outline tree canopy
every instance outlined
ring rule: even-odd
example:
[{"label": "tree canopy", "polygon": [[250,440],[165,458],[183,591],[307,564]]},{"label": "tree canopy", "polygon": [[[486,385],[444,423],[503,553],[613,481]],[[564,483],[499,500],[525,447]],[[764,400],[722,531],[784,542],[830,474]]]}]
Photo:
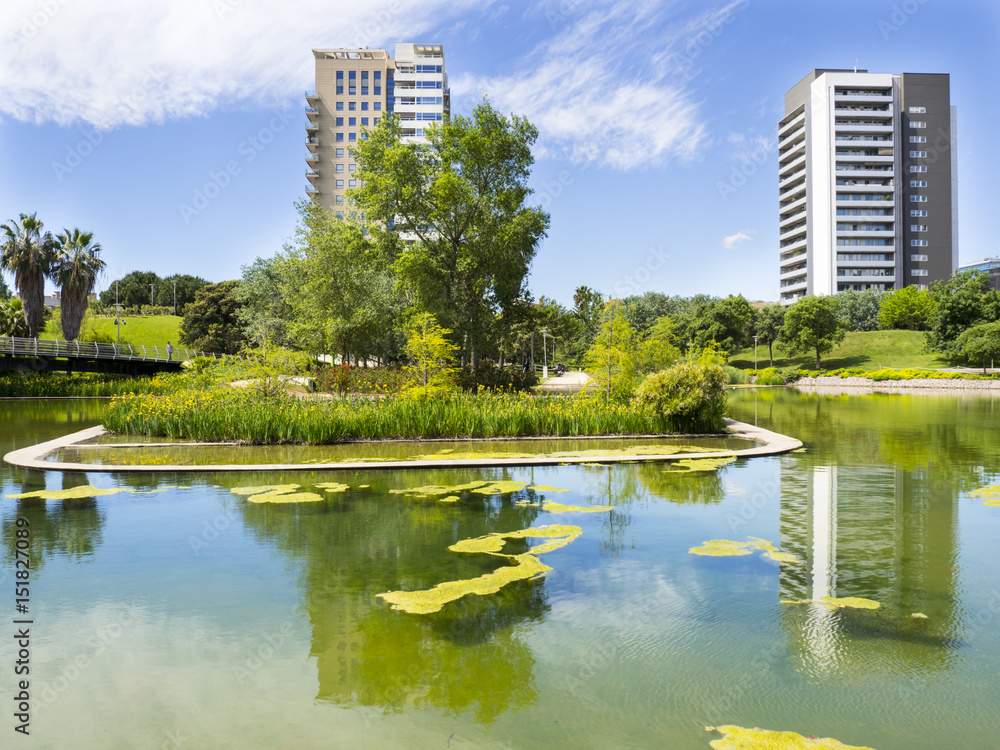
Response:
[{"label": "tree canopy", "polygon": [[105,262],[97,256],[101,249],[100,243],[93,243],[93,233],[82,232],[78,229],[68,230],[58,236],[58,249],[52,263],[52,279],[61,286],[60,305],[60,321],[64,338],[68,341],[73,341],[78,337],[82,321],[88,305],[88,296],[92,291],[98,277],[105,267]]},{"label": "tree canopy", "polygon": [[195,349],[216,353],[235,354],[240,350],[246,339],[240,327],[237,315],[240,303],[235,294],[239,281],[228,281],[216,284],[211,284],[198,291],[194,302],[187,306],[180,330],[181,341]]},{"label": "tree canopy", "polygon": [[883,329],[925,330],[926,325],[934,310],[934,300],[928,290],[919,290],[916,286],[910,285],[886,294],[882,299],[879,314],[879,326]]},{"label": "tree canopy", "polygon": [[465,358],[473,360],[484,350],[490,322],[526,295],[528,273],[538,245],[549,227],[549,215],[539,208],[525,205],[532,192],[526,185],[534,159],[530,150],[537,138],[537,129],[523,117],[501,115],[485,100],[474,108],[471,117],[455,115],[442,124],[429,123],[425,129],[426,145],[404,141],[397,117],[385,117],[352,151],[360,166],[358,187],[348,193],[385,255],[392,259],[400,287],[412,311],[433,313],[443,326],[452,330]]},{"label": "tree canopy", "polygon": [[843,325],[838,318],[838,303],[835,298],[822,296],[808,296],[802,298],[787,308],[780,338],[792,352],[809,351],[816,352],[816,370],[821,368],[821,355],[832,351],[834,345],[843,340],[845,333]]},{"label": "tree canopy", "polygon": [[978,271],[967,271],[956,274],[948,281],[935,283],[930,291],[934,304],[934,309],[929,322],[928,343],[930,348],[954,357],[960,356],[961,352],[957,340],[962,333],[969,328],[994,319],[998,312],[998,294],[990,288],[988,276]]},{"label": "tree canopy", "polygon": [[21,213],[18,220],[2,225],[3,239],[0,249],[0,266],[13,273],[15,287],[20,297],[29,337],[35,337],[43,329],[45,312],[44,295],[45,279],[50,272],[57,244],[49,232],[43,232],[44,226],[35,214],[28,215]]}]

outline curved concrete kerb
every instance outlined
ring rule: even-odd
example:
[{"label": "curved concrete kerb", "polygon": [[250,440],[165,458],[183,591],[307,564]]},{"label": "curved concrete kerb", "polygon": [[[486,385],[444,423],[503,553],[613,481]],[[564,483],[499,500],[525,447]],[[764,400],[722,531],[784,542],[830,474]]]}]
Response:
[{"label": "curved concrete kerb", "polygon": [[[666,461],[689,459],[768,456],[789,452],[803,445],[799,440],[744,423],[726,419],[728,436],[743,438],[763,444],[743,450],[653,455],[618,455],[574,457],[502,458],[389,461],[370,462],[360,461],[317,464],[156,465],[148,466],[70,463],[44,460],[50,453],[101,437],[108,432],[102,427],[93,427],[60,438],[10,452],[4,456],[4,461],[15,466],[51,471],[114,472],[191,472],[328,470],[332,471],[477,467],[561,465],[567,464]],[[176,445],[186,447],[201,445],[217,445],[208,443],[182,443]],[[117,446],[110,444],[101,447],[112,448]]]}]

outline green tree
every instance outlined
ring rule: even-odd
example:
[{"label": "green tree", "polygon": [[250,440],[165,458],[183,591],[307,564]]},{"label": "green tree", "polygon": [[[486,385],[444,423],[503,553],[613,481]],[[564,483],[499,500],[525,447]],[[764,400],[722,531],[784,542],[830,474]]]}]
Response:
[{"label": "green tree", "polygon": [[424,313],[414,316],[407,328],[405,351],[411,363],[407,370],[408,374],[413,378],[413,384],[403,392],[407,395],[425,397],[444,394],[456,390],[455,379],[457,372],[454,359],[458,347],[446,338],[452,331],[440,327],[432,314]]},{"label": "green tree", "polygon": [[0,300],[0,336],[28,337],[28,328],[26,323],[22,304],[19,298],[13,297],[6,300]]},{"label": "green tree", "polygon": [[980,363],[985,374],[988,366],[993,366],[997,360],[1000,360],[1000,321],[993,322],[976,325],[960,334],[956,342],[956,350],[966,357],[967,361]]},{"label": "green tree", "polygon": [[[175,308],[174,314],[183,316],[185,306],[194,301],[197,291],[207,286],[209,282],[203,278],[186,274],[174,274],[155,281],[154,298],[156,306]],[[176,285],[176,308],[175,305],[175,283]]]},{"label": "green tree", "polygon": [[821,368],[821,355],[830,352],[836,344],[843,340],[845,333],[843,326],[838,317],[838,303],[835,298],[823,296],[809,296],[801,299],[787,309],[780,339],[791,352],[803,352],[814,351],[816,356],[816,370]]},{"label": "green tree", "polygon": [[838,302],[838,316],[846,329],[850,331],[873,331],[879,328],[879,314],[882,301],[886,295],[884,291],[873,289],[862,291],[852,290],[838,293],[835,298]]},{"label": "green tree", "polygon": [[384,358],[392,352],[394,326],[400,315],[400,306],[394,291],[394,275],[361,225],[349,220],[340,220],[320,205],[304,202],[299,206],[302,217],[297,246],[286,249],[282,264],[282,293],[291,308],[289,336],[294,343],[313,353],[340,353],[342,361],[363,361],[376,356]]},{"label": "green tree", "polygon": [[715,341],[720,348],[728,352],[734,352],[747,346],[751,324],[754,316],[754,309],[743,296],[731,296],[702,305],[694,316],[689,333],[696,347],[704,348],[709,341]]},{"label": "green tree", "polygon": [[920,290],[915,286],[911,285],[889,293],[882,299],[879,315],[879,325],[881,329],[925,330],[927,323],[934,311],[934,300],[928,290]]},{"label": "green tree", "polygon": [[629,325],[624,315],[623,306],[619,303],[611,306],[606,315],[605,320],[586,354],[585,363],[586,372],[594,379],[596,389],[609,401],[627,401],[632,397],[636,382],[637,372],[636,368],[637,346],[635,332]]},{"label": "green tree", "polygon": [[239,282],[234,280],[208,285],[197,292],[195,301],[187,306],[180,330],[181,341],[191,347],[203,351],[224,354],[236,354],[247,341],[240,327],[237,315],[240,305],[235,293]]},{"label": "green tree", "polygon": [[258,348],[268,342],[278,346],[288,346],[287,327],[294,310],[285,297],[285,279],[282,273],[283,267],[281,255],[268,259],[258,258],[252,264],[241,266],[242,277],[235,293],[241,305],[237,312],[237,317],[246,336]]},{"label": "green tree", "polygon": [[931,289],[931,296],[934,301],[934,311],[930,318],[927,337],[929,348],[953,357],[961,356],[956,340],[967,329],[984,322],[989,322],[989,318],[996,307],[995,303],[996,293],[991,290],[987,275],[977,271],[967,271],[954,275],[948,282],[936,282]]},{"label": "green tree", "polygon": [[646,331],[638,348],[637,369],[642,373],[658,372],[673,364],[682,356],[677,344],[677,337],[674,323],[671,317],[664,315],[656,320],[654,324]]},{"label": "green tree", "polygon": [[756,310],[752,326],[753,333],[757,336],[757,342],[768,345],[769,366],[774,367],[773,345],[779,338],[785,317],[786,308],[779,304],[765,306]]},{"label": "green tree", "polygon": [[603,315],[605,311],[605,300],[602,294],[586,286],[579,286],[574,293],[574,307],[573,312],[584,328],[590,339],[596,336],[601,324]]},{"label": "green tree", "polygon": [[5,301],[11,298],[12,294],[3,277],[0,274],[0,301]]},{"label": "green tree", "polygon": [[56,244],[50,233],[43,233],[43,224],[35,215],[20,214],[19,220],[2,225],[3,243],[0,247],[0,266],[13,274],[15,287],[21,300],[29,337],[36,337],[43,327],[45,314],[44,293],[45,280],[51,270]]},{"label": "green tree", "polygon": [[145,307],[151,305],[151,300],[155,300],[155,289],[163,282],[154,271],[149,272],[133,271],[118,280],[111,281],[108,288],[99,295],[101,303],[106,307],[111,308],[115,305],[117,291],[117,302],[124,308],[135,308],[140,310]]},{"label": "green tree", "polygon": [[57,236],[59,246],[52,264],[52,279],[61,286],[60,303],[60,322],[65,341],[73,341],[79,336],[82,320],[88,308],[88,297],[93,289],[98,277],[105,267],[105,262],[97,256],[101,249],[100,243],[93,243],[93,233],[82,232],[77,227]]},{"label": "green tree", "polygon": [[635,403],[655,416],[665,420],[672,431],[685,432],[715,432],[724,429],[724,413],[727,401],[725,392],[728,376],[720,365],[685,362],[671,368],[648,375],[636,390]]},{"label": "green tree", "polygon": [[525,118],[498,114],[485,99],[468,118],[454,115],[441,125],[431,123],[425,128],[426,145],[404,141],[397,117],[387,117],[352,151],[360,166],[360,187],[348,193],[369,223],[376,241],[393,260],[399,284],[414,310],[430,313],[455,332],[464,357],[475,363],[477,353],[486,350],[489,322],[525,296],[529,267],[549,225],[549,215],[539,208],[525,205],[532,191],[526,186],[534,159],[530,151],[538,132]]}]

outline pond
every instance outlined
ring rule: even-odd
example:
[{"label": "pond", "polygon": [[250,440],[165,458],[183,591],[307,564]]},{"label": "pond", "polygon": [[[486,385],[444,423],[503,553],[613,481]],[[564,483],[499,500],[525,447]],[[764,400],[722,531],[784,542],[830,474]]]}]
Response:
[{"label": "pond", "polygon": [[[969,492],[998,481],[1000,401],[991,395],[829,397],[762,388],[732,394],[731,416],[804,440],[805,452],[741,460],[710,472],[671,471],[662,463],[410,471],[153,474],[62,473],[0,468],[2,495],[92,486],[110,492],[81,497],[1,499],[3,609],[13,612],[17,517],[30,523],[31,735],[18,746],[37,748],[223,747],[548,748],[708,748],[707,724],[791,730],[880,749],[993,746],[1000,731],[1000,557],[1000,508]],[[510,564],[512,559],[447,549],[462,540],[550,525],[575,526],[581,531],[545,552],[546,538],[505,538],[501,554],[533,557],[551,569],[543,578],[515,581],[490,594],[465,596],[425,615],[393,609],[379,594],[430,589],[441,582],[474,579]],[[98,423],[102,405],[96,401],[18,402],[0,401],[0,450],[5,452]],[[740,557],[690,554],[709,539],[746,540],[765,539],[798,562],[779,562],[752,545]],[[15,696],[13,638],[0,638],[1,692],[7,700]],[[251,502],[266,484],[321,497],[302,503]],[[824,596],[875,599],[878,610],[784,603]]]}]

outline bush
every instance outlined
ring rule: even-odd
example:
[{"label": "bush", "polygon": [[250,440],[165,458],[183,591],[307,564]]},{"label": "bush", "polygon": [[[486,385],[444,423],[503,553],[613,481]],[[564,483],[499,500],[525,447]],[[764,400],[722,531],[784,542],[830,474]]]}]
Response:
[{"label": "bush", "polygon": [[634,403],[654,416],[668,421],[675,432],[710,432],[721,431],[724,426],[723,415],[726,405],[725,387],[727,380],[727,373],[721,366],[712,364],[683,363],[672,368],[648,375],[637,389]]},{"label": "bush", "polygon": [[724,369],[728,377],[728,383],[740,385],[747,384],[750,382],[750,376],[748,372],[725,364]]},{"label": "bush", "polygon": [[411,381],[403,370],[397,367],[360,368],[347,365],[320,367],[315,376],[318,391],[333,393],[347,393],[363,395],[376,395],[381,396],[399,393],[407,387]]},{"label": "bush", "polygon": [[457,377],[457,383],[462,390],[470,392],[478,392],[482,390],[511,393],[528,391],[538,384],[538,377],[533,371],[525,373],[523,368],[516,366],[500,367],[496,364],[491,362],[482,362],[478,368],[474,370],[470,367],[465,367],[460,370]]},{"label": "bush", "polygon": [[757,385],[784,385],[786,382],[786,377],[775,368],[771,367],[759,371],[754,382]]}]

